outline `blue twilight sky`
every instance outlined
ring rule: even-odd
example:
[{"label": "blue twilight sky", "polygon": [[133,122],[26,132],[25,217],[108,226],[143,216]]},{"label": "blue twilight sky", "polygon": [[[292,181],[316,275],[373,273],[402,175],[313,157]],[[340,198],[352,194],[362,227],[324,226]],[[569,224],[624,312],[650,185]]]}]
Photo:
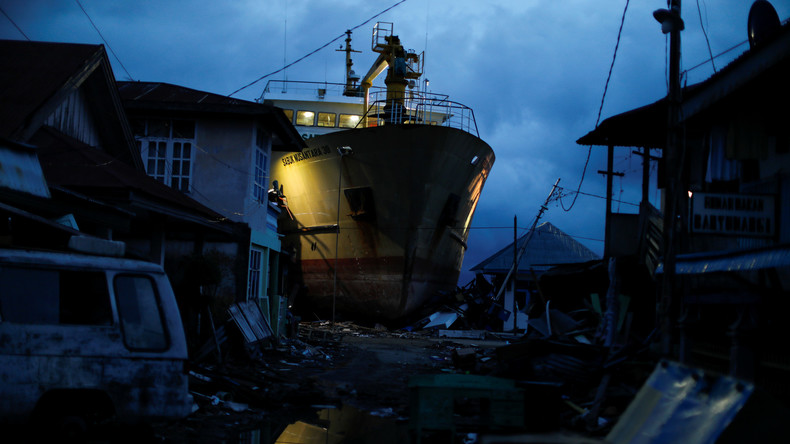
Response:
[{"label": "blue twilight sky", "polygon": [[[375,21],[393,22],[395,32],[407,48],[425,52],[425,78],[430,79],[430,88],[474,109],[481,137],[493,147],[497,158],[474,217],[464,271],[511,242],[513,217],[518,216],[519,236],[529,227],[557,178],[567,194],[578,188],[588,150],[574,142],[595,126],[624,11],[628,4],[616,59],[600,119],[656,101],[666,94],[667,39],[651,12],[667,6],[666,1],[514,0],[238,0],[222,2],[211,0],[0,0],[0,38],[83,43],[104,43],[79,5],[83,7],[112,49],[109,55],[118,80],[160,81],[225,95],[310,53],[385,10],[392,8],[354,31],[355,49],[367,50]],[[709,51],[715,56],[718,69],[748,49],[746,26],[751,0],[684,0],[682,14],[686,28],[682,35],[682,68],[687,84],[703,81],[713,73]],[[605,169],[605,148],[594,146],[578,199],[570,212],[565,210],[572,202],[572,194],[550,204],[543,217],[600,255],[603,248],[605,178],[596,172]],[[271,79],[343,82],[344,57],[340,39]],[[616,149],[615,170],[626,175],[614,180],[615,211],[636,212],[640,195],[641,159],[626,148]],[[375,57],[369,50],[354,57],[356,72],[365,73]],[[260,96],[266,79],[234,95],[251,101]],[[782,22],[790,17],[790,0],[772,0]],[[463,272],[460,284],[465,284],[472,276]]]}]

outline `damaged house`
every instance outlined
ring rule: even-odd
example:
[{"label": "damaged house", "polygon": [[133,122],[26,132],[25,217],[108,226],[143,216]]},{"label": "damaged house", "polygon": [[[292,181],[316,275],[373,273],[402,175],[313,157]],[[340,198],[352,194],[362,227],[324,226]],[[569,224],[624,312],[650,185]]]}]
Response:
[{"label": "damaged house", "polygon": [[[505,320],[504,331],[526,330],[529,306],[533,304],[545,305],[552,295],[547,296],[541,282],[544,275],[557,266],[574,264],[580,272],[587,270],[584,288],[573,293],[589,296],[589,289],[606,288],[605,271],[601,283],[601,268],[600,257],[583,245],[549,222],[545,222],[469,270],[474,272],[492,276],[492,282],[503,294],[504,309],[516,315]],[[556,292],[566,303],[571,297],[568,291]],[[516,261],[518,257],[518,265],[510,280],[505,282]],[[555,301],[553,307],[559,307]]]},{"label": "damaged house", "polygon": [[299,151],[306,145],[280,109],[267,105],[241,100],[175,85],[156,82],[118,82],[121,99],[131,122],[135,142],[143,161],[146,173],[158,181],[216,211],[228,219],[249,227],[248,238],[237,247],[221,252],[225,261],[236,261],[237,301],[256,301],[276,332],[283,328],[287,298],[282,294],[286,277],[281,261],[290,260],[281,253],[280,239],[277,233],[277,221],[280,211],[276,204],[277,190],[269,190],[272,185],[269,174],[272,151]]},{"label": "damaged house", "polygon": [[[629,231],[607,230],[607,244],[636,246],[629,252],[655,277],[655,284],[664,291],[656,296],[659,320],[669,327],[661,332],[665,355],[684,363],[749,380],[785,401],[790,394],[790,356],[780,339],[787,336],[785,329],[790,288],[790,137],[786,123],[790,117],[786,104],[790,98],[790,26],[781,25],[774,11],[774,20],[765,20],[764,26],[749,29],[749,49],[703,82],[682,88],[679,106],[681,142],[675,147],[678,169],[667,164],[669,103],[666,99],[611,117],[577,142],[584,145],[642,148],[645,159],[655,152],[663,154],[659,162],[659,186],[663,190],[660,211],[644,204],[636,226]],[[669,199],[676,199],[675,251],[668,253],[660,247],[668,233],[661,219]],[[670,197],[667,186],[673,180],[677,191]],[[632,233],[629,239],[621,233]]]},{"label": "damaged house", "polygon": [[[251,232],[245,223],[236,223],[184,194],[148,177],[119,97],[113,74],[104,47],[96,45],[10,41],[2,41],[0,78],[3,86],[1,92],[2,136],[38,158],[51,198],[3,190],[4,215],[9,222],[3,229],[3,238],[8,245],[52,249],[65,249],[73,233],[124,242],[126,256],[161,264],[168,273],[175,289],[188,332],[198,329],[197,321],[209,307],[207,289],[201,289],[199,284],[216,285],[223,279],[231,281],[231,288],[246,289],[246,252]],[[216,251],[238,250],[243,245],[244,260],[241,273],[234,273],[235,261],[230,266],[231,272],[223,278],[214,274],[200,273],[201,264]],[[201,277],[205,282],[186,279],[191,273]],[[226,296],[232,301],[236,299],[235,291]]]}]

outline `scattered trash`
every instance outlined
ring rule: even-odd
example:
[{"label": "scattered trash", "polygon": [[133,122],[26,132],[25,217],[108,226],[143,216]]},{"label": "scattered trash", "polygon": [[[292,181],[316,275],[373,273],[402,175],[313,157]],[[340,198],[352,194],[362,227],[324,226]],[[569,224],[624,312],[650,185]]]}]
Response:
[{"label": "scattered trash", "polygon": [[[422,328],[427,329],[434,328],[436,327],[443,326],[448,329],[459,317],[459,313],[455,311],[452,312],[438,312],[433,314],[429,316],[429,323]],[[459,311],[463,311],[464,309],[469,307],[463,304],[459,309]]]},{"label": "scattered trash", "polygon": [[443,329],[438,332],[439,337],[457,338],[476,339],[484,339],[487,332],[482,330],[445,330]]},{"label": "scattered trash", "polygon": [[390,407],[386,407],[388,408],[383,408],[370,412],[370,415],[374,416],[383,417],[389,417],[396,416],[396,414],[392,408]]},{"label": "scattered trash", "polygon": [[477,350],[474,348],[466,348],[462,349],[457,349],[453,350],[452,359],[454,365],[460,369],[474,369],[477,362]]},{"label": "scattered trash", "polygon": [[[298,323],[298,337],[283,338],[275,343],[266,333],[265,323],[255,321],[255,306],[237,306],[231,314],[239,335],[225,335],[224,351],[268,343],[268,348],[257,348],[261,353],[234,355],[243,362],[236,368],[223,361],[219,367],[195,366],[190,369],[190,387],[195,393],[196,405],[236,414],[304,399],[313,407],[328,410],[336,408],[331,404],[315,404],[315,389],[330,394],[329,402],[370,396],[350,382],[336,382],[320,387],[310,387],[313,381],[299,377],[307,367],[326,371],[334,365],[338,349],[351,338],[432,341],[422,359],[434,377],[461,378],[495,378],[513,386],[507,390],[474,392],[479,397],[451,403],[460,409],[452,415],[471,415],[458,431],[470,426],[456,441],[477,442],[476,427],[481,425],[501,427],[502,418],[511,418],[506,430],[551,430],[559,427],[591,433],[606,433],[631,399],[647,374],[645,367],[628,367],[628,372],[617,371],[638,361],[646,349],[647,340],[629,337],[626,330],[617,337],[617,347],[604,347],[598,330],[606,308],[604,300],[590,296],[585,304],[563,302],[534,304],[522,309],[528,320],[521,331],[502,333],[503,321],[509,319],[511,313],[494,299],[493,286],[480,277],[453,294],[442,295],[421,318],[400,328],[376,323],[365,326],[350,321],[332,322],[323,320]],[[504,405],[499,400],[508,398],[507,392],[519,394],[518,408],[497,410],[499,419],[494,420],[484,415],[481,409]],[[402,415],[389,405],[366,412],[372,416],[392,418]],[[396,354],[391,364],[402,368],[414,363]],[[635,373],[632,380],[623,380],[622,374]]]}]

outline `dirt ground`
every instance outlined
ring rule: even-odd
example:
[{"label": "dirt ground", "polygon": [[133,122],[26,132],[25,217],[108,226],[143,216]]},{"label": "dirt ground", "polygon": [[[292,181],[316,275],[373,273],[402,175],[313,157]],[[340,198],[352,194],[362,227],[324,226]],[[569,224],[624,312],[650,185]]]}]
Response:
[{"label": "dirt ground", "polygon": [[[394,332],[344,325],[301,328],[299,339],[285,342],[274,348],[265,348],[252,362],[237,361],[195,369],[191,387],[198,408],[190,417],[177,422],[154,425],[152,433],[156,442],[248,442],[275,443],[289,425],[301,420],[308,424],[322,424],[321,411],[336,409],[348,417],[351,410],[366,423],[372,418],[385,419],[398,430],[389,436],[396,442],[405,438],[409,412],[409,378],[413,375],[460,371],[453,364],[453,351],[474,349],[484,353],[506,342],[499,340],[448,339],[429,335]],[[376,436],[380,436],[382,424],[378,424]],[[352,442],[371,442],[363,438]],[[387,441],[375,440],[380,444]]]}]

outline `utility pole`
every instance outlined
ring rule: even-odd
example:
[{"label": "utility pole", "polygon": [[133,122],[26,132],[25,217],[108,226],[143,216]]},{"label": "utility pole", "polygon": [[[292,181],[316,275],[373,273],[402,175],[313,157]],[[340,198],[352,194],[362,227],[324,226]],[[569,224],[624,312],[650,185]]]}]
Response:
[{"label": "utility pole", "polygon": [[610,247],[611,238],[610,234],[611,226],[612,204],[613,188],[613,176],[623,177],[625,175],[621,172],[613,172],[613,156],[614,146],[609,144],[607,154],[607,170],[603,171],[599,170],[598,173],[607,176],[606,202],[605,223],[605,233],[604,238],[605,242],[604,247],[604,260],[608,260],[611,254]]},{"label": "utility pole", "polygon": [[513,237],[514,237],[513,259],[513,263],[512,267],[516,270],[516,277],[511,280],[511,289],[513,296],[513,304],[512,308],[513,318],[513,332],[515,333],[517,329],[517,320],[518,314],[516,300],[516,283],[518,279],[518,256],[517,239],[518,241],[517,232],[517,215],[514,215]]},{"label": "utility pole", "polygon": [[649,176],[650,172],[650,161],[658,161],[662,158],[650,155],[650,147],[647,146],[643,147],[644,152],[632,151],[633,154],[643,157],[642,168],[642,190],[641,205],[649,203],[649,184],[650,180]]},{"label": "utility pole", "polygon": [[678,231],[681,221],[678,220],[680,196],[680,156],[682,142],[680,130],[680,108],[682,100],[680,82],[680,32],[685,28],[681,15],[681,0],[668,0],[669,9],[661,9],[654,11],[653,16],[662,24],[662,32],[670,36],[669,73],[669,89],[667,98],[668,110],[667,142],[664,152],[665,169],[667,174],[664,208],[663,244],[664,252],[664,272],[658,308],[659,330],[661,334],[661,350],[664,355],[669,355],[671,351],[671,334],[672,326],[671,309],[677,288],[676,275],[676,255],[678,251]]},{"label": "utility pole", "polygon": [[548,209],[547,205],[548,205],[560,181],[560,178],[558,178],[540,209],[534,220],[528,233],[525,237],[524,243],[520,246],[515,256],[514,264],[511,267],[494,299],[495,301],[499,301],[502,295],[502,294],[509,284],[512,275],[515,271],[517,277],[519,263],[521,258],[525,251],[528,244],[543,213]]}]

